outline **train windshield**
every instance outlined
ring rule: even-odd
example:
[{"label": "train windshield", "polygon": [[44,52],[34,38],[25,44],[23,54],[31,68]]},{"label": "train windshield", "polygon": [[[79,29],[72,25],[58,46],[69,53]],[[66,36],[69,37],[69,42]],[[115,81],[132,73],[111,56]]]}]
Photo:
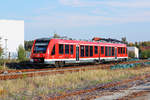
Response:
[{"label": "train windshield", "polygon": [[46,53],[47,48],[50,41],[51,40],[36,40],[34,48],[33,53]]}]

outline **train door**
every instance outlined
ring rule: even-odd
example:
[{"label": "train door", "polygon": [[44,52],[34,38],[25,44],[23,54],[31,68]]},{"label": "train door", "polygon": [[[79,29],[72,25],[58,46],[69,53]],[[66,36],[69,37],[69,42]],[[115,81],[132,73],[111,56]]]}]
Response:
[{"label": "train door", "polygon": [[99,61],[100,63],[100,58],[101,54],[100,56],[101,52],[101,47],[100,45],[98,50],[99,52]]},{"label": "train door", "polygon": [[115,59],[117,59],[117,47],[115,47]]},{"label": "train door", "polygon": [[76,49],[76,61],[79,61],[79,46],[77,44]]}]

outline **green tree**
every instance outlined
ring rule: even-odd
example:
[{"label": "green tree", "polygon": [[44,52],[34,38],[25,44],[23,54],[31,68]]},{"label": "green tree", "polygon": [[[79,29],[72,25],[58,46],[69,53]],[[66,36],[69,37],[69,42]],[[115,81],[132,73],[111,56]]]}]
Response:
[{"label": "green tree", "polygon": [[142,51],[141,52],[141,56],[140,54],[141,58],[145,59],[146,57],[147,59],[147,54],[146,50]]},{"label": "green tree", "polygon": [[34,41],[33,40],[31,41],[24,41],[25,47],[26,52],[27,51],[31,51],[32,46]]},{"label": "green tree", "polygon": [[124,44],[128,44],[127,39],[126,41],[126,37],[122,37],[122,41]]},{"label": "green tree", "polygon": [[53,37],[54,38],[60,38],[60,36],[59,35],[55,33]]},{"label": "green tree", "polygon": [[3,53],[3,50],[0,46],[0,57],[1,57]]},{"label": "green tree", "polygon": [[18,50],[18,60],[20,61],[24,61],[26,58],[26,53],[24,47],[21,45],[19,45]]}]

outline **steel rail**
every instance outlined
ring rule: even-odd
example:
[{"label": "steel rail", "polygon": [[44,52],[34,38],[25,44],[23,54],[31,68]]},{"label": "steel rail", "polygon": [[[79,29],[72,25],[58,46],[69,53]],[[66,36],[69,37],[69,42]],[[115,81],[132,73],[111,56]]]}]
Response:
[{"label": "steel rail", "polygon": [[[150,74],[145,74],[147,75],[137,76],[133,78],[127,79],[120,81],[112,83],[104,84],[103,86],[91,88],[92,89],[81,90],[69,93],[62,93],[62,95],[53,97],[51,97],[47,100],[59,100],[63,99],[67,97],[79,95],[86,93],[94,92],[95,91],[101,89],[105,89],[117,86],[124,84],[126,84],[130,82],[133,82],[137,80],[142,80],[146,78],[149,78],[150,76]],[[121,98],[123,99],[117,99],[120,100],[126,100],[126,97],[125,99]],[[132,94],[132,95],[136,95],[134,94],[136,93]],[[93,98],[92,96],[91,100]],[[101,97],[100,95],[99,97]],[[131,96],[130,98],[132,98]]]},{"label": "steel rail", "polygon": [[[71,72],[70,73],[74,72],[85,71],[92,70],[105,69],[105,68],[109,69],[110,65],[111,66],[116,64],[109,64],[105,65],[107,64],[101,64],[103,65],[98,66],[100,65],[92,65],[92,68],[91,66],[90,68],[91,65],[89,65],[85,67],[86,66],[71,67],[56,68],[50,69],[52,68],[46,69],[35,69],[21,70],[17,70],[13,71],[15,70],[10,70],[10,73],[4,74],[0,74],[0,80],[16,79],[19,78],[31,77],[38,76],[48,75],[55,74],[63,74],[67,72]],[[135,63],[133,62],[123,62],[121,63],[118,64],[124,64]],[[147,60],[143,60],[145,61],[135,61],[138,62],[147,62]]]}]

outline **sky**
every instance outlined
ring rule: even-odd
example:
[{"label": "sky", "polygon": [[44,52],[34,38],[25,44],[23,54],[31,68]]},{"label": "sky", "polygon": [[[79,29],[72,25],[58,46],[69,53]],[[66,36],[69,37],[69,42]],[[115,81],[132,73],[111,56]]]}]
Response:
[{"label": "sky", "polygon": [[125,36],[129,42],[142,41],[146,41],[150,40],[150,0],[0,0],[0,19],[11,20],[25,20],[25,40],[33,40],[37,38],[46,37],[52,37],[54,33],[56,33],[62,36],[67,36],[71,38],[78,39],[91,39],[94,37],[109,38],[120,39]]}]

